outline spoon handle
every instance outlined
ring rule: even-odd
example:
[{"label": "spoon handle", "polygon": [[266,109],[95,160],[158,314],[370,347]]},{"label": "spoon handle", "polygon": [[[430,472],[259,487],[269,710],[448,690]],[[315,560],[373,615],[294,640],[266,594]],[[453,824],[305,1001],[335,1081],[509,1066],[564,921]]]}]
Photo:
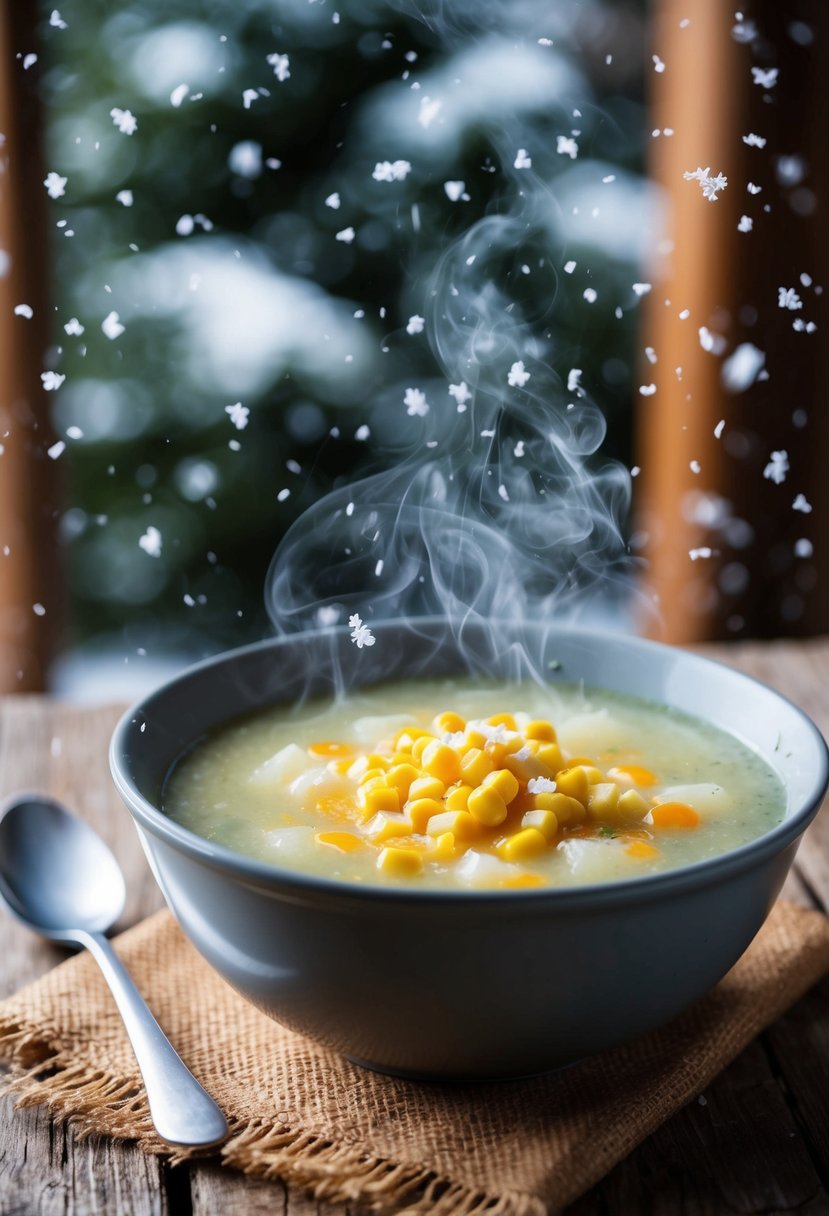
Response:
[{"label": "spoon handle", "polygon": [[152,1121],[161,1138],[176,1145],[199,1146],[219,1143],[227,1137],[228,1125],[222,1112],[184,1064],[161,1029],[109,941],[101,934],[78,931],[74,936],[76,941],[88,948],[98,963],[110,988],[121,1015],[145,1085]]}]

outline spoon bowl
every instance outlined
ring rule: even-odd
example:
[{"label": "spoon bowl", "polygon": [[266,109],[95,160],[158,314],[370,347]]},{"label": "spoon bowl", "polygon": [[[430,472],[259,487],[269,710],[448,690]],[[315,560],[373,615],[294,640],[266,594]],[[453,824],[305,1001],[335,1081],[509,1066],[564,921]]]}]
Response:
[{"label": "spoon bowl", "polygon": [[228,1134],[228,1125],[220,1109],[185,1066],[156,1021],[104,933],[117,921],[124,908],[126,887],[116,859],[94,830],[55,800],[31,792],[12,799],[0,812],[0,895],[16,918],[39,934],[55,941],[73,942],[89,950],[101,968],[121,1015],[145,1084],[150,1114],[159,1136],[172,1144],[200,1147],[220,1143]]},{"label": "spoon bowl", "polygon": [[0,893],[15,915],[44,936],[64,941],[67,927],[102,934],[114,925],[123,912],[126,894],[125,883],[116,859],[101,838],[82,820],[71,814],[59,802],[37,795],[22,795],[9,805],[0,822]]}]

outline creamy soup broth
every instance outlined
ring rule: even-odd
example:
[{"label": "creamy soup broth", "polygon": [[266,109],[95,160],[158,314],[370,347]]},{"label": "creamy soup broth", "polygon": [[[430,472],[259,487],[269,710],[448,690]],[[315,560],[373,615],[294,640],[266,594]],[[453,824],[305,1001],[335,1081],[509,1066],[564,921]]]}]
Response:
[{"label": "creamy soup broth", "polygon": [[569,886],[626,879],[683,866],[728,851],[763,834],[782,818],[786,804],[782,785],[768,764],[740,741],[704,723],[642,700],[574,687],[470,683],[460,680],[394,684],[359,692],[338,703],[305,705],[302,709],[270,708],[231,723],[196,745],[175,764],[164,788],[163,809],[173,820],[207,839],[274,866],[351,882],[428,888],[505,889]]}]

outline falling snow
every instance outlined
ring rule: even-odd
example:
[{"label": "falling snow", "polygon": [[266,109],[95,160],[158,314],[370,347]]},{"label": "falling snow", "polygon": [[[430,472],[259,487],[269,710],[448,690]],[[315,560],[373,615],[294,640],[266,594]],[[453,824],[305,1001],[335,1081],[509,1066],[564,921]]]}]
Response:
[{"label": "falling snow", "polygon": [[794,551],[796,556],[800,558],[809,558],[813,555],[814,549],[812,542],[807,538],[800,538],[795,542]]},{"label": "falling snow", "polygon": [[373,646],[376,640],[370,628],[364,624],[360,616],[355,613],[349,617],[348,624],[351,631],[351,639],[356,645],[359,650],[366,646]]},{"label": "falling snow", "polygon": [[348,227],[335,233],[335,239],[340,242],[350,244],[354,241],[356,234],[355,229],[351,226]]},{"label": "falling snow", "polygon": [[649,293],[652,289],[652,284],[647,282],[637,282],[632,285],[632,289],[637,296],[641,297]]},{"label": "falling snow", "polygon": [[457,404],[458,412],[465,412],[468,403],[471,399],[472,395],[466,383],[463,381],[458,384],[450,384],[448,388],[449,395],[453,397]]},{"label": "falling snow", "polygon": [[579,148],[577,141],[571,137],[559,135],[556,140],[556,152],[560,155],[568,156],[572,159],[577,159]]},{"label": "falling snow", "polygon": [[417,388],[410,387],[405,390],[404,397],[404,402],[409,416],[415,416],[424,417],[429,411],[429,407],[424,392]]},{"label": "falling snow", "polygon": [[169,98],[171,105],[175,108],[179,108],[189,93],[189,85],[185,83],[181,83],[172,90]]},{"label": "falling snow", "polygon": [[596,301],[597,297],[597,293],[595,289],[588,287],[583,291],[583,297],[587,302],[592,304]]},{"label": "falling snow", "polygon": [[392,182],[405,180],[412,167],[409,161],[400,159],[393,162],[383,161],[376,164],[371,176],[378,182]]},{"label": "falling snow", "polygon": [[721,374],[722,383],[729,392],[735,393],[744,391],[754,383],[765,364],[765,354],[751,343],[741,343],[722,365]]},{"label": "falling snow", "polygon": [[523,361],[519,360],[512,364],[507,377],[507,382],[509,386],[516,387],[524,387],[532,375],[525,370],[525,366]]},{"label": "falling snow", "polygon": [[241,402],[236,402],[225,407],[225,412],[237,430],[244,430],[248,424],[250,412],[249,408],[244,406]]},{"label": "falling snow", "polygon": [[752,66],[751,70],[753,81],[756,85],[766,89],[773,88],[777,82],[779,71],[776,67],[766,70],[756,66]]},{"label": "falling snow", "polygon": [[341,199],[338,192],[333,192],[325,198],[325,205],[331,209],[338,210],[341,205]]},{"label": "falling snow", "polygon": [[792,504],[792,508],[797,511],[807,514],[811,513],[812,507],[804,495],[801,493],[796,496]]},{"label": "falling snow", "polygon": [[767,142],[766,138],[760,136],[754,133],[750,133],[742,137],[742,141],[748,146],[760,148],[764,148]]},{"label": "falling snow", "polygon": [[243,91],[242,96],[243,105],[246,110],[249,110],[254,102],[258,101],[260,96],[257,90],[248,88]]},{"label": "falling snow", "polygon": [[751,231],[753,227],[753,219],[747,215],[742,215],[737,226],[738,232],[747,233]]},{"label": "falling snow", "polygon": [[150,525],[142,536],[138,540],[139,547],[149,556],[156,558],[160,557],[162,549],[162,533],[155,527]]},{"label": "falling snow", "polygon": [[803,305],[802,300],[794,288],[790,288],[778,287],[778,307],[785,310],[796,311],[802,309]]},{"label": "falling snow", "polygon": [[456,202],[468,196],[465,195],[466,188],[464,180],[449,180],[444,183],[444,190],[447,197],[451,202]]},{"label": "falling snow", "polygon": [[291,77],[289,55],[275,52],[266,56],[266,61],[273,69],[274,75],[280,83],[284,82]]},{"label": "falling snow", "polygon": [[106,337],[112,341],[126,331],[124,325],[120,323],[119,314],[115,311],[111,311],[104,320],[101,325],[101,329]]},{"label": "falling snow", "polygon": [[34,311],[30,305],[26,304],[19,304],[14,307],[14,315],[23,317],[30,319],[34,316]]},{"label": "falling snow", "polygon": [[123,205],[125,207],[133,207],[134,198],[132,190],[125,189],[120,191],[116,195],[116,201]]},{"label": "falling snow", "polygon": [[110,111],[110,116],[117,129],[122,133],[128,135],[132,135],[137,129],[138,124],[135,117],[129,109],[122,109],[118,107],[113,107]]},{"label": "falling snow", "polygon": [[41,374],[41,379],[44,391],[54,391],[60,388],[66,379],[65,375],[60,374],[54,371],[48,371]]},{"label": "falling snow", "polygon": [[54,171],[50,171],[42,183],[46,188],[50,198],[55,199],[62,197],[65,193],[65,189],[68,181],[68,177],[63,177]]},{"label": "falling snow", "polygon": [[727,178],[721,173],[711,176],[710,167],[704,168],[699,167],[695,170],[683,172],[683,180],[690,181],[695,180],[699,183],[705,198],[712,202],[717,200],[718,193],[727,187]]},{"label": "falling snow", "polygon": [[68,24],[62,17],[58,9],[56,9],[51,12],[49,20],[49,24],[51,27],[63,30],[68,28]]},{"label": "falling snow", "polygon": [[569,393],[575,393],[581,391],[580,381],[582,374],[582,369],[573,368],[568,372],[567,389]]},{"label": "falling snow", "polygon": [[577,265],[577,261],[571,260],[565,263],[563,268],[565,273],[572,274],[575,269]]},{"label": "falling snow", "polygon": [[519,170],[530,169],[532,166],[532,159],[527,150],[523,148],[519,148],[514,160],[514,168]]},{"label": "falling snow", "polygon": [[421,99],[418,117],[418,122],[425,130],[429,127],[438,115],[443,106],[442,100],[425,96]]},{"label": "falling snow", "polygon": [[772,451],[768,462],[764,469],[763,476],[778,485],[784,482],[790,467],[788,458],[788,454],[786,450],[780,450],[778,451]]},{"label": "falling snow", "polygon": [[702,547],[690,549],[689,554],[691,561],[696,561],[702,559],[709,559],[714,555],[714,551],[710,547],[702,546]]},{"label": "falling snow", "polygon": [[651,396],[655,394],[657,390],[655,382],[647,385],[643,385],[639,387],[639,393],[643,396]]},{"label": "falling snow", "polygon": [[423,332],[425,324],[425,319],[421,316],[414,314],[408,320],[406,327],[406,332],[410,335],[415,335]]},{"label": "falling snow", "polygon": [[665,70],[665,64],[657,54],[653,54],[652,57],[655,72],[662,74]]},{"label": "falling snow", "polygon": [[752,182],[748,182],[746,188],[748,193],[755,195],[762,191],[762,187],[757,185]]},{"label": "falling snow", "polygon": [[48,455],[52,460],[57,460],[62,455],[66,448],[65,442],[61,440],[58,440],[46,450]]},{"label": "falling snow", "polygon": [[85,332],[85,328],[77,318],[73,317],[65,323],[64,330],[67,335],[74,336],[80,336]]}]

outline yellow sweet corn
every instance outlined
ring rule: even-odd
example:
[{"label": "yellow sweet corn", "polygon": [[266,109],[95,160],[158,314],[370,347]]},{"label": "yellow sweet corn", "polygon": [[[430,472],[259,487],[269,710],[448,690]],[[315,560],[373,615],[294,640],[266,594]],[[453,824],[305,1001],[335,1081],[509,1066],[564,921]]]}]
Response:
[{"label": "yellow sweet corn", "polygon": [[482,749],[472,748],[460,759],[460,775],[464,782],[474,786],[480,785],[486,776],[493,771],[495,766],[492,760]]},{"label": "yellow sweet corn", "polygon": [[497,846],[497,853],[507,861],[521,861],[544,852],[548,848],[548,843],[544,835],[536,827],[527,827],[508,837]]},{"label": "yellow sweet corn", "polygon": [[588,796],[588,809],[591,816],[600,819],[613,816],[619,802],[619,787],[613,782],[602,782],[590,785]]},{"label": "yellow sweet corn", "polygon": [[441,814],[444,810],[444,805],[441,800],[432,798],[421,798],[407,802],[404,809],[415,831],[419,833],[424,831],[430,819]]},{"label": "yellow sweet corn", "polygon": [[468,810],[478,821],[488,826],[496,826],[503,822],[507,815],[507,806],[500,794],[495,789],[479,786],[470,793],[467,804]]},{"label": "yellow sweet corn", "polygon": [[564,767],[565,763],[559,745],[555,742],[542,742],[536,753],[539,760],[555,773]]},{"label": "yellow sweet corn", "polygon": [[384,873],[398,877],[414,877],[423,871],[423,860],[419,853],[414,849],[394,847],[386,847],[381,850],[377,860],[377,868]]},{"label": "yellow sweet corn", "polygon": [[519,783],[517,779],[509,769],[505,768],[496,770],[486,775],[482,783],[484,788],[496,790],[507,805],[517,796],[519,790]]},{"label": "yellow sweet corn", "polygon": [[406,762],[396,764],[389,769],[387,776],[388,785],[398,791],[402,799],[408,797],[411,784],[420,777],[420,770],[411,764]]},{"label": "yellow sweet corn", "polygon": [[435,799],[441,799],[444,795],[446,787],[444,782],[437,777],[429,775],[419,775],[412,783],[409,789],[409,800],[415,800],[424,798]]},{"label": "yellow sweet corn", "polygon": [[548,842],[552,842],[557,835],[559,826],[557,817],[552,810],[536,809],[524,813],[521,820],[521,828],[534,828],[541,832]]},{"label": "yellow sweet corn", "polygon": [[432,740],[424,749],[421,756],[421,764],[428,774],[439,779],[446,785],[450,784],[458,779],[460,775],[460,758],[454,749],[438,740]]},{"label": "yellow sweet corn", "polygon": [[400,808],[400,796],[399,791],[388,786],[382,786],[378,784],[369,788],[361,787],[358,791],[358,803],[364,808],[367,813],[386,812],[398,812]]},{"label": "yellow sweet corn", "polygon": [[455,835],[452,831],[446,831],[437,836],[434,842],[434,848],[431,855],[435,860],[442,861],[452,861],[458,852]]},{"label": "yellow sweet corn", "polygon": [[618,809],[626,818],[635,819],[642,819],[648,813],[649,805],[645,799],[637,790],[629,789],[620,795],[618,803]]},{"label": "yellow sweet corn", "polygon": [[486,720],[488,725],[495,726],[503,725],[510,731],[516,731],[516,724],[514,716],[509,713],[501,713],[490,717]]},{"label": "yellow sweet corn", "polygon": [[435,727],[440,734],[456,733],[464,731],[466,724],[465,720],[459,715],[452,711],[445,711],[436,716],[434,723]]},{"label": "yellow sweet corn", "polygon": [[382,811],[372,818],[365,826],[366,835],[376,844],[389,839],[412,834],[414,829],[411,821],[404,815],[400,813],[394,814]]},{"label": "yellow sweet corn", "polygon": [[555,778],[557,791],[568,796],[576,799],[586,807],[589,790],[589,783],[587,774],[584,768],[579,766],[564,769],[558,772]]},{"label": "yellow sweet corn", "polygon": [[554,813],[560,826],[570,826],[582,822],[586,817],[586,808],[579,800],[559,792],[532,794],[533,804],[533,809],[549,811]]},{"label": "yellow sweet corn", "polygon": [[453,786],[448,792],[445,797],[445,804],[448,810],[466,810],[467,808],[469,794],[472,792],[473,787],[469,785],[461,783]]},{"label": "yellow sweet corn", "polygon": [[551,723],[545,720],[533,720],[527,724],[523,732],[527,740],[540,740],[553,743],[557,743],[557,734],[555,729]]},{"label": "yellow sweet corn", "polygon": [[458,811],[444,811],[432,817],[428,822],[426,829],[428,835],[438,837],[450,831],[458,840],[471,840],[479,838],[483,831],[482,825],[467,811],[462,810]]}]

